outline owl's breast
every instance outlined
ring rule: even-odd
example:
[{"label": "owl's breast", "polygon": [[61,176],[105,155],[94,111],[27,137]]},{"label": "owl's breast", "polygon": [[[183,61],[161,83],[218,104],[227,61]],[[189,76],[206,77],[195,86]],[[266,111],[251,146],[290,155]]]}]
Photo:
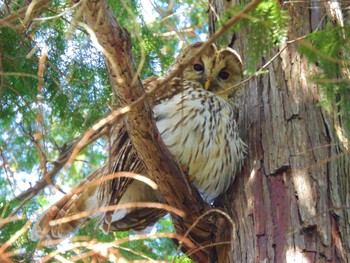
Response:
[{"label": "owl's breast", "polygon": [[171,98],[163,101],[154,107],[154,113],[157,126],[163,140],[176,160],[183,166],[188,168],[188,175],[193,179],[193,183],[206,200],[210,202],[220,194],[226,190],[243,164],[244,155],[246,151],[246,147],[243,141],[239,138],[233,109],[229,103],[223,99],[213,94],[202,89],[185,89],[184,91],[175,95]]}]

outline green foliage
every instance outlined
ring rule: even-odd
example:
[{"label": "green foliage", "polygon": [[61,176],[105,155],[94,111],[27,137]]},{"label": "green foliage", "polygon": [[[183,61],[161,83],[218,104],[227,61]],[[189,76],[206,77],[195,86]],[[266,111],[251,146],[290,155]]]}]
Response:
[{"label": "green foliage", "polygon": [[[0,27],[1,72],[0,79],[1,86],[0,123],[1,129],[0,142],[2,162],[0,169],[0,200],[7,210],[2,215],[4,219],[18,206],[19,202],[9,202],[15,196],[32,186],[42,177],[43,171],[41,164],[43,153],[47,159],[46,167],[49,171],[60,154],[60,147],[85,131],[108,111],[111,100],[111,91],[103,56],[91,43],[85,29],[72,26],[71,22],[75,17],[75,12],[67,12],[61,17],[40,21],[34,21],[25,33],[10,27]],[[172,38],[173,46],[166,45],[155,34],[156,28],[144,22],[139,2],[131,1],[126,4],[120,1],[110,1],[111,6],[119,20],[132,34],[133,51],[136,67],[144,60],[140,79],[156,74],[162,74],[172,61],[175,51],[176,36]],[[80,153],[75,162],[67,169],[62,170],[58,177],[61,187],[73,186],[98,167],[106,157],[106,153],[103,149],[105,142],[101,139]],[[158,239],[145,242],[140,241],[129,246],[154,258],[163,258],[166,254],[172,255],[175,250],[172,241],[168,239]],[[50,204],[47,194],[51,192],[46,189],[44,193],[29,202],[15,214],[29,218],[33,218],[34,211]],[[87,235],[103,242],[111,242],[117,237],[113,234],[105,235],[94,228],[94,222],[90,221],[77,235]],[[25,249],[29,258],[37,243],[29,241],[29,232],[25,231],[12,245],[11,250]],[[19,220],[7,224],[0,229],[1,244],[7,240],[26,223],[26,220]],[[67,7],[61,1],[52,1],[50,7],[41,15],[44,17],[57,16]],[[42,51],[46,46],[48,50],[44,73],[44,86],[40,88],[37,76]],[[36,257],[54,250],[56,248],[43,248]],[[16,260],[30,261],[30,259],[19,255]],[[73,256],[74,252],[66,252],[65,257]],[[7,15],[1,12],[0,16]],[[20,6],[26,2],[17,4]],[[156,25],[161,28],[161,24]],[[167,224],[172,224],[167,220]]]},{"label": "green foliage", "polygon": [[[79,29],[70,29],[70,14],[64,19],[59,19],[36,22],[29,28],[25,34],[10,27],[0,27],[1,68],[0,83],[0,125],[1,129],[0,138],[1,161],[0,168],[0,187],[1,218],[6,218],[19,206],[19,202],[10,201],[17,195],[35,184],[42,175],[41,158],[39,152],[43,152],[47,159],[46,168],[50,170],[60,153],[60,147],[68,141],[81,134],[108,111],[108,106],[111,91],[103,58],[100,53],[87,41],[87,35]],[[100,141],[88,147],[78,156],[78,160],[60,174],[64,182],[62,186],[75,184],[99,166],[106,156],[102,148],[105,141]],[[3,244],[22,228],[27,221],[39,209],[48,204],[46,196],[40,195],[27,203],[14,215],[23,216],[23,220],[14,220],[0,227],[0,243]],[[27,229],[14,242],[8,250],[21,252],[13,260],[30,262],[36,243],[29,240],[29,233]],[[46,46],[48,51],[44,74],[44,86],[40,89],[38,85],[37,75],[42,48]],[[49,10],[54,10],[60,3],[55,0]],[[58,15],[55,11],[47,11],[44,16]],[[68,41],[67,39],[68,30],[75,30]],[[45,253],[53,250],[45,248]]]},{"label": "green foliage", "polygon": [[35,73],[32,62],[25,57],[30,49],[30,42],[26,39],[21,37],[13,30],[9,28],[2,28],[0,32],[0,40],[3,58],[2,63],[2,71],[9,74],[18,73],[18,75],[11,76],[7,75],[1,77],[3,84],[2,92],[0,111],[1,116],[6,117],[5,119],[9,122],[10,118],[14,118],[16,114],[19,110],[29,114],[29,110],[27,107],[28,101],[33,100],[36,95],[36,88],[28,88],[31,86],[35,87],[36,81],[33,77],[25,77],[20,75],[20,73],[32,74],[35,78],[36,73]]},{"label": "green foliage", "polygon": [[322,95],[320,103],[328,109],[334,102],[339,108],[339,113],[344,119],[347,130],[350,131],[350,106],[349,101],[350,97],[349,80],[349,72],[350,42],[350,30],[349,26],[343,27],[336,27],[332,25],[328,25],[324,30],[315,32],[309,35],[301,44],[299,50],[302,53],[307,57],[309,62],[316,65],[321,69],[321,73],[313,76],[312,81],[318,83],[321,88]]},{"label": "green foliage", "polygon": [[[245,74],[249,75],[254,74],[258,67],[262,57],[267,56],[273,47],[277,47],[286,39],[288,23],[288,17],[287,12],[281,9],[277,1],[273,0],[264,0],[251,12],[242,19],[240,20],[219,39],[218,43],[226,46],[228,42],[227,40],[228,36],[232,36],[234,32],[241,31],[245,32],[244,36],[245,36],[244,42],[248,47],[247,49],[251,51],[244,62],[245,62],[246,69]],[[221,25],[243,9],[246,5],[239,5],[227,11],[223,19],[219,21],[217,27]]]},{"label": "green foliage", "polygon": [[[111,90],[103,55],[90,43],[88,33],[83,28],[71,23],[76,17],[75,10],[66,10],[68,4],[63,1],[51,1],[50,5],[41,16],[46,17],[60,15],[53,19],[32,22],[25,32],[9,27],[0,27],[1,72],[0,79],[0,125],[1,129],[0,142],[1,159],[0,174],[0,215],[5,219],[20,205],[20,201],[11,201],[13,197],[36,183],[43,175],[41,152],[47,157],[46,167],[50,170],[60,154],[60,149],[65,143],[82,134],[107,112],[111,103]],[[144,1],[113,1],[108,2],[119,22],[131,33],[133,53],[136,67],[142,66],[140,78],[144,79],[151,76],[163,74],[180,48],[186,44],[207,39],[207,1],[175,1],[172,10],[167,10],[169,1],[165,0],[154,1],[159,13],[153,10],[154,20],[144,16],[143,7]],[[313,63],[318,65],[323,71],[313,79],[322,85],[323,104],[336,102],[350,129],[349,83],[345,81],[329,81],[339,78],[339,73],[349,65],[338,62],[349,59],[349,28],[342,29],[328,26],[325,30],[313,33],[306,39],[314,48],[301,46],[300,51]],[[288,20],[287,15],[274,0],[265,0],[252,12],[233,27],[218,41],[219,45],[227,45],[228,36],[238,31],[245,31],[245,42],[251,52],[246,62],[247,74],[254,74],[262,56],[270,57],[271,49],[280,45],[286,38]],[[187,257],[177,252],[177,247],[170,238],[153,238],[124,242],[116,247],[127,260],[150,258],[157,260],[180,262],[192,262]],[[75,162],[57,176],[63,188],[69,188],[100,166],[107,154],[104,149],[105,140],[101,139],[83,150]],[[3,244],[22,228],[28,219],[32,219],[36,211],[52,203],[47,188],[44,193],[26,203],[15,215],[25,218],[20,220],[13,220],[0,228],[0,243]],[[33,253],[38,259],[57,248],[43,248],[39,251],[35,248],[36,243],[29,240],[29,231],[25,231],[14,242],[9,250],[14,251],[26,251],[16,256],[15,260],[29,262]],[[77,232],[77,236],[86,236],[103,244],[112,243],[140,233],[130,232],[123,232],[106,235],[96,228],[96,220],[91,220]],[[43,48],[47,47],[48,51],[44,74],[44,86],[38,88],[37,72]],[[158,233],[174,232],[170,218],[166,217],[154,226]],[[245,7],[240,5],[227,11],[224,18],[216,23],[217,28]],[[83,246],[75,251],[68,251],[62,254],[67,258],[88,251]],[[12,11],[20,9],[27,1],[8,1],[13,4]],[[2,9],[0,15],[0,20],[8,15]],[[138,255],[131,251],[137,251]]]},{"label": "green foliage", "polygon": [[[29,33],[35,37],[33,42],[18,32],[8,27],[1,28],[0,35],[0,40],[3,59],[2,64],[2,71],[6,74],[0,77],[2,85],[1,91],[0,122],[3,131],[0,140],[3,154],[11,165],[12,172],[25,172],[33,174],[40,174],[39,159],[39,148],[51,160],[55,160],[59,153],[57,146],[62,146],[66,141],[79,135],[83,132],[108,111],[108,104],[111,91],[109,85],[103,58],[99,52],[87,42],[85,33],[83,38],[80,30],[68,42],[65,38],[69,25],[65,20],[58,19],[53,21],[49,20],[41,23],[39,27],[33,27]],[[44,77],[45,85],[39,90],[36,77],[38,69],[38,62],[41,55],[40,48],[48,46],[48,55]],[[40,47],[32,56],[28,56],[31,50]],[[101,154],[93,163],[101,162]],[[90,154],[97,151],[90,147]],[[39,141],[34,135],[40,134]]]},{"label": "green foliage", "polygon": [[[132,1],[125,2],[121,1],[109,1],[111,8],[121,24],[131,33],[133,50],[133,54],[136,66],[139,66],[141,61],[145,60],[140,75],[141,79],[156,75],[162,75],[172,62],[178,49],[179,38],[186,44],[200,40],[199,35],[206,34],[207,30],[205,25],[206,21],[204,15],[206,12],[207,6],[201,2],[195,3],[191,1],[183,1],[180,3],[176,2],[172,11],[174,15],[166,14],[165,10],[168,5],[168,1],[159,1],[155,4],[165,13],[154,13],[153,16],[158,16],[158,18],[151,22],[146,22],[142,13],[143,9],[142,2]],[[186,20],[183,22],[183,16],[176,15],[186,11]],[[189,33],[175,33],[182,30]]]},{"label": "green foliage", "polygon": [[249,31],[247,42],[250,47],[250,50],[254,50],[250,56],[247,62],[247,72],[254,72],[256,68],[256,61],[259,61],[259,58],[266,56],[267,52],[271,50],[272,47],[278,46],[285,40],[287,31],[288,19],[287,15],[285,11],[281,10],[277,2],[272,0],[264,1],[251,13],[251,19],[248,19],[248,23],[250,28],[250,33]]},{"label": "green foliage", "polygon": [[[162,54],[161,50],[164,44],[161,40],[153,35],[153,33],[147,26],[143,19],[141,11],[141,7],[139,3],[135,1],[126,2],[110,1],[111,8],[121,24],[125,26],[127,30],[131,33],[132,43],[132,50],[135,61],[135,66],[143,68],[139,78],[144,79],[148,77],[153,76],[157,73],[163,73],[162,68],[166,68],[173,60],[166,54]],[[160,68],[159,72],[155,72],[155,68]],[[134,22],[138,20],[138,24]]]},{"label": "green foliage", "polygon": [[23,261],[30,262],[31,258],[31,254],[34,252],[36,244],[30,240],[28,229],[25,225],[27,224],[27,218],[36,211],[39,207],[35,201],[29,201],[22,207],[21,212],[15,216],[10,213],[20,205],[21,201],[13,201],[11,202],[0,202],[0,215],[4,218],[9,218],[11,215],[11,220],[2,226],[0,230],[0,244],[3,244],[7,241],[14,237],[14,234],[19,234],[12,244],[9,250],[17,252],[17,255],[12,258],[17,262]]}]

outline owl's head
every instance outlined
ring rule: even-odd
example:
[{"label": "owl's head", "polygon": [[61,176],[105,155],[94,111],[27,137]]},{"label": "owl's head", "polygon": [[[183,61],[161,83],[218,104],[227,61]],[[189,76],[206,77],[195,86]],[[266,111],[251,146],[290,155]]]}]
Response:
[{"label": "owl's head", "polygon": [[[230,95],[234,94],[238,87],[237,85],[242,79],[242,62],[240,57],[237,52],[230,48],[226,48],[218,50],[214,44],[210,45],[202,55],[191,60],[189,66],[186,67],[183,72],[183,78],[186,80],[197,81],[203,85],[203,88],[216,94],[227,99]],[[177,63],[181,63],[189,61],[193,55],[200,49],[203,43],[196,43],[187,47],[178,57],[175,62]]]}]

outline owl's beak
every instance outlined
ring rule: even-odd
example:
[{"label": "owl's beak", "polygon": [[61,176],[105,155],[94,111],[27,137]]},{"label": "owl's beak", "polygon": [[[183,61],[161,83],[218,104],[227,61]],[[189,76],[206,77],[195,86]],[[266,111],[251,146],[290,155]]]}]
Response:
[{"label": "owl's beak", "polygon": [[208,91],[211,83],[211,78],[208,78],[206,82],[205,81],[204,89]]}]

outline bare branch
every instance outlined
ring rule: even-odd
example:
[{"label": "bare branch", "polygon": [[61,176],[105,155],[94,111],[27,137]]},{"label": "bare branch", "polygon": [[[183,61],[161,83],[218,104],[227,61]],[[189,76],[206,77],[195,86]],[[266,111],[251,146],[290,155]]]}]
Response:
[{"label": "bare branch", "polygon": [[21,8],[15,12],[12,13],[3,19],[0,20],[0,28],[5,27],[3,26],[16,27],[16,26],[13,22],[17,19],[23,19],[21,27],[24,27],[30,23],[33,17],[36,17],[38,13],[40,13],[42,8],[49,4],[52,1],[46,0],[41,0],[39,1],[33,1],[27,6],[25,6]]},{"label": "bare branch", "polygon": [[94,141],[102,136],[106,132],[105,129],[100,129],[102,130],[95,131],[95,133],[86,140],[83,141],[78,138],[75,139],[67,145],[64,146],[62,151],[59,157],[54,163],[54,167],[43,176],[38,183],[34,186],[30,188],[16,197],[17,200],[29,199],[35,196],[38,192],[49,184],[58,173],[64,166],[68,162],[69,158],[72,155],[73,149],[74,151],[78,142],[80,143],[79,151],[83,150],[86,147]]}]

